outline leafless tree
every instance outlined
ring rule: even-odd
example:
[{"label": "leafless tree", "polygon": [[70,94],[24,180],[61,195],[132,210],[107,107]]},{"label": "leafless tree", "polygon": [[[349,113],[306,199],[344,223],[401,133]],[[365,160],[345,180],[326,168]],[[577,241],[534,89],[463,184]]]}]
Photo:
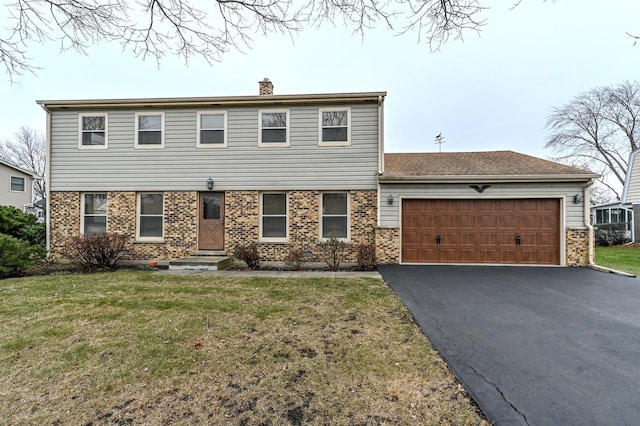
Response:
[{"label": "leafless tree", "polygon": [[382,2],[375,0],[213,0],[206,2],[198,0],[8,0],[0,14],[0,21],[4,23],[0,31],[0,61],[4,66],[9,80],[26,72],[33,72],[39,68],[27,54],[31,43],[59,42],[61,51],[74,50],[85,53],[90,46],[100,42],[119,42],[124,50],[129,50],[137,57],[145,58],[150,57],[158,61],[167,53],[181,56],[186,62],[193,57],[201,57],[209,63],[218,62],[226,51],[249,47],[254,34],[282,33],[293,35],[308,26],[318,26],[327,21],[341,21],[360,34],[381,23],[400,33],[417,32],[418,39],[427,43],[434,51],[451,38],[461,38],[466,31],[479,31],[484,23],[480,16],[485,7],[480,5],[481,0],[401,0]]},{"label": "leafless tree", "polygon": [[619,200],[620,188],[624,183],[630,152],[636,150],[640,141],[640,83],[626,81],[618,85],[596,88],[577,96],[566,105],[554,108],[547,121],[547,127],[551,132],[545,146],[557,153],[556,160],[574,165],[585,167],[604,175],[599,181],[611,190]]},{"label": "leafless tree", "polygon": [[46,205],[46,187],[45,183],[46,163],[46,144],[44,136],[39,132],[29,127],[22,126],[15,134],[13,138],[0,142],[0,158],[12,163],[19,167],[28,171],[41,178],[36,180],[34,184],[34,201],[43,200],[43,209]]}]

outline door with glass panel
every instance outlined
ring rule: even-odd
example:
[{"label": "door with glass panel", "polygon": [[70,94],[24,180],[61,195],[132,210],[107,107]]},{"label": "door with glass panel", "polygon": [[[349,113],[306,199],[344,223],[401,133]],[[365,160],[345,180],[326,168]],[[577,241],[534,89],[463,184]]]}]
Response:
[{"label": "door with glass panel", "polygon": [[220,192],[208,192],[199,194],[198,250],[224,250],[224,193]]}]

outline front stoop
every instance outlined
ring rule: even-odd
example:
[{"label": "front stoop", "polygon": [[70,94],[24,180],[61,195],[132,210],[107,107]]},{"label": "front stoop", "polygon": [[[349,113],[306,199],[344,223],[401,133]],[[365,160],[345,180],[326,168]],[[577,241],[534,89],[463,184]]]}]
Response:
[{"label": "front stoop", "polygon": [[211,256],[197,255],[169,261],[169,270],[222,270],[230,266],[231,262],[231,258],[227,256]]}]

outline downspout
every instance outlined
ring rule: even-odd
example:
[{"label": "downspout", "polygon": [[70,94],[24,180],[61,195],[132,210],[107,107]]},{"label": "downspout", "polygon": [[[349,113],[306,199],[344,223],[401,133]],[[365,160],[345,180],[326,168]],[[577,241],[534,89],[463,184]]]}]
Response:
[{"label": "downspout", "polygon": [[382,206],[381,199],[381,192],[380,185],[378,177],[384,174],[384,170],[384,112],[383,105],[384,97],[380,95],[378,98],[378,158],[377,189],[377,226],[381,226],[381,213],[380,211]]},{"label": "downspout", "polygon": [[45,181],[46,207],[45,205],[46,211],[45,219],[46,227],[46,243],[45,247],[48,254],[50,253],[51,247],[51,210],[50,206],[51,200],[51,187],[50,183],[51,175],[51,112],[45,107],[47,106],[41,104],[41,106],[46,112],[46,163],[44,181]]},{"label": "downspout", "polygon": [[590,187],[594,184],[594,179],[590,179],[590,180],[584,188],[584,213],[585,225],[588,230],[588,265],[595,265],[594,256],[594,229],[591,224],[590,201]]}]

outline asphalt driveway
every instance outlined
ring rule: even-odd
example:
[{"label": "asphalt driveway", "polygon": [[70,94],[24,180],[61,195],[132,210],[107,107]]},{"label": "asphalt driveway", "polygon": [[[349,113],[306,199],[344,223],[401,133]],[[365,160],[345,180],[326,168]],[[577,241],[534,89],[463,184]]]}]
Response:
[{"label": "asphalt driveway", "polygon": [[499,425],[640,425],[640,280],[581,268],[383,265],[378,268],[384,279],[408,307],[419,325],[490,420]]}]

